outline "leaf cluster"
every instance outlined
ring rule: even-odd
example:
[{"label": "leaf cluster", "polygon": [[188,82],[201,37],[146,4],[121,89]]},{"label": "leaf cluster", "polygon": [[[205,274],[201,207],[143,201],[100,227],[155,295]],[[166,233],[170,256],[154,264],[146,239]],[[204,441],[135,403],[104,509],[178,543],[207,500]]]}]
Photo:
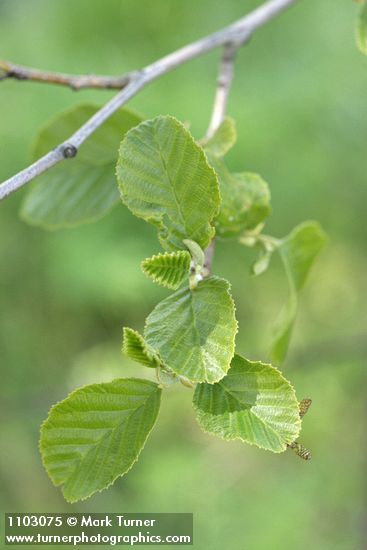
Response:
[{"label": "leaf cluster", "polygon": [[[66,499],[71,502],[85,498],[105,488],[129,470],[137,459],[157,418],[162,390],[178,382],[194,388],[193,405],[199,425],[204,431],[228,440],[237,439],[276,453],[296,447],[301,425],[299,405],[294,389],[277,368],[261,361],[251,361],[237,354],[234,347],[238,325],[229,281],[211,274],[205,259],[205,251],[215,236],[218,240],[237,239],[242,245],[259,247],[260,254],[251,271],[257,276],[268,268],[272,254],[276,251],[281,254],[289,284],[289,299],[278,322],[272,353],[277,363],[284,358],[294,322],[298,298],[311,266],[325,239],[321,228],[313,221],[299,226],[282,240],[262,234],[264,224],[271,212],[269,187],[258,174],[246,172],[232,173],[223,158],[237,140],[234,121],[226,118],[210,140],[196,141],[184,125],[169,115],[144,121],[134,113],[122,110],[108,120],[82,148],[76,160],[62,165],[39,180],[26,198],[22,210],[22,216],[31,223],[52,228],[65,227],[90,221],[104,215],[120,198],[133,214],[155,226],[162,251],[142,261],[142,270],[154,282],[174,291],[158,304],[147,318],[143,335],[128,326],[123,329],[122,351],[127,357],[156,372],[157,383],[135,378],[115,380],[106,384],[95,384],[78,389],[52,408],[41,429],[40,447],[45,468],[55,485],[60,485]],[[70,133],[97,108],[91,105],[83,105],[63,115],[43,129],[35,146],[37,156]],[[116,186],[113,173],[117,149]]]}]

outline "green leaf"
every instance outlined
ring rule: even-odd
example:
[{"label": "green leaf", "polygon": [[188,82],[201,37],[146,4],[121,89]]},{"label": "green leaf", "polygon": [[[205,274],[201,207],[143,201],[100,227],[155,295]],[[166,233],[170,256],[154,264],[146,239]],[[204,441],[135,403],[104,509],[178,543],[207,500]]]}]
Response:
[{"label": "green leaf", "polygon": [[210,224],[219,209],[220,199],[217,178],[212,168],[208,165],[204,152],[194,141],[187,129],[171,116],[160,116],[143,123],[129,132],[121,144],[117,172],[117,177],[123,201],[133,213],[158,227],[160,242],[165,249],[171,250],[184,249],[183,239],[189,239],[195,241],[204,249],[214,236],[214,227]]},{"label": "green leaf", "polygon": [[260,253],[258,257],[252,265],[251,268],[251,274],[255,276],[257,276],[263,273],[268,269],[269,265],[272,255],[273,250],[268,250],[264,247],[262,247],[260,251]]},{"label": "green leaf", "polygon": [[161,362],[158,356],[152,348],[147,344],[142,336],[136,331],[128,327],[123,327],[123,345],[122,350],[125,355],[131,359],[149,368],[156,368],[161,366]]},{"label": "green leaf", "polygon": [[231,238],[246,230],[252,230],[265,221],[271,212],[270,201],[270,192],[267,184],[259,175],[251,173],[230,173],[223,161],[210,155],[208,158],[210,163],[216,171],[219,181],[222,200],[220,211],[215,220],[216,233],[218,237],[225,238]]},{"label": "green leaf", "polygon": [[245,359],[238,355],[234,356],[228,375],[214,385],[198,384],[194,393],[193,404],[196,410],[198,422],[204,431],[218,436],[226,440],[239,439],[243,441],[277,453],[285,451],[288,445],[296,440],[300,432],[301,422],[299,415],[299,405],[293,388],[277,369],[270,365]]},{"label": "green leaf", "polygon": [[222,279],[214,277],[201,281],[195,290],[181,289],[157,305],[146,321],[145,337],[149,345],[158,350],[163,362],[174,372],[187,378],[193,382],[200,382],[205,381],[213,383],[221,379],[228,371],[234,352],[234,342],[237,329],[234,304],[229,291],[229,283]]},{"label": "green leaf", "polygon": [[237,139],[237,135],[235,123],[233,119],[229,117],[226,117],[216,131],[212,137],[204,143],[204,147],[206,151],[210,154],[218,157],[222,157],[232,148],[235,143]]},{"label": "green leaf", "polygon": [[[251,235],[251,231],[247,236],[246,232],[238,241],[248,246],[252,246],[256,245],[260,250],[258,257],[252,265],[250,271],[252,275],[257,276],[265,272],[268,268],[274,251],[277,250],[281,243],[281,241],[270,236],[265,235],[261,234],[256,235],[256,234]],[[260,231],[262,226],[259,226]]]},{"label": "green leaf", "polygon": [[361,9],[358,17],[356,31],[356,39],[357,45],[361,52],[367,55],[367,3]]},{"label": "green leaf", "polygon": [[[37,179],[24,200],[21,211],[21,217],[30,224],[50,228],[70,227],[95,220],[105,215],[118,200],[119,194],[115,179],[114,168],[118,152],[118,146],[125,133],[141,121],[141,117],[124,109],[117,112],[107,121],[81,146],[75,159],[65,160]],[[40,133],[35,144],[33,158],[37,159],[66,139],[88,120],[100,108],[91,104],[81,104],[63,113],[48,123]]]},{"label": "green leaf", "polygon": [[312,221],[307,221],[294,228],[290,234],[282,240],[280,247],[278,249],[281,255],[289,280],[297,291],[301,290],[305,284],[311,267],[315,259],[325,244],[326,240],[326,236],[320,225],[316,222]]},{"label": "green leaf", "polygon": [[44,465],[53,483],[57,486],[61,485],[65,499],[69,502],[74,502],[88,497],[97,491],[103,490],[128,471],[136,461],[156,420],[160,404],[161,391],[157,384],[146,380],[134,379],[118,379],[109,383],[89,385],[75,391],[64,400],[51,408],[48,418],[41,427],[40,448]]},{"label": "green leaf", "polygon": [[183,251],[178,251],[176,252],[159,254],[144,260],[141,265],[143,272],[157,283],[168,288],[175,290],[180,286],[184,279],[189,276],[190,264],[191,258],[189,252]]},{"label": "green leaf", "polygon": [[297,313],[298,305],[298,300],[297,295],[292,286],[290,288],[290,293],[287,301],[281,310],[274,327],[274,335],[271,348],[271,355],[272,361],[279,364],[283,362],[286,356],[289,346]]},{"label": "green leaf", "polygon": [[312,265],[315,259],[326,242],[326,236],[319,224],[311,221],[305,222],[296,227],[289,235],[282,240],[278,248],[284,265],[288,280],[290,292],[288,300],[282,310],[276,323],[275,332],[271,353],[273,361],[279,363],[283,361],[286,355],[297,311],[298,303],[298,294],[304,285]]}]

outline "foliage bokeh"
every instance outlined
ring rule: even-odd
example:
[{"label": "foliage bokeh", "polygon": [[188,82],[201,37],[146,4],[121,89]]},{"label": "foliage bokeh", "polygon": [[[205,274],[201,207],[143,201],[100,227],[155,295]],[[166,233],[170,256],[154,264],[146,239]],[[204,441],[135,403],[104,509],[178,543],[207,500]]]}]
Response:
[{"label": "foliage bokeh", "polygon": [[[334,6],[334,1],[301,3],[257,33],[250,44],[239,53],[228,113],[237,120],[239,139],[228,159],[232,169],[258,172],[270,183],[274,213],[268,223],[268,232],[280,237],[305,218],[319,219],[329,236],[328,248],[322,253],[302,294],[300,312],[284,372],[295,384],[300,398],[311,395],[314,402],[304,422],[302,442],[313,450],[312,463],[304,463],[291,452],[275,456],[237,442],[225,443],[201,432],[190,407],[191,391],[167,390],[158,423],[136,467],[109,490],[77,505],[67,505],[42,468],[37,446],[39,426],[50,406],[80,384],[133,375],[150,375],[120,355],[122,325],[138,328],[157,301],[168,293],[151,282],[140,271],[140,261],[158,251],[155,232],[120,206],[101,222],[67,231],[47,232],[27,226],[17,218],[23,191],[0,204],[0,343],[1,385],[0,476],[3,511],[193,511],[195,515],[195,548],[209,548],[309,548],[356,550],[362,547],[364,510],[363,479],[366,462],[363,422],[367,317],[365,206],[367,202],[365,145],[367,133],[366,98],[367,62],[354,45],[355,6],[350,2]],[[68,72],[121,73],[141,66],[178,47],[235,19],[260,2],[172,0],[111,0],[107,3],[96,0],[61,1],[35,0],[0,0],[1,56],[14,62]],[[267,273],[256,279],[248,275],[254,252],[227,241],[217,247],[214,272],[232,281],[240,328],[237,347],[246,357],[267,358],[272,323],[288,292],[280,263],[275,260]],[[32,140],[46,119],[82,100],[105,101],[112,93],[99,91],[72,92],[67,89],[8,80],[0,83],[0,177],[1,181],[26,165]],[[132,101],[130,105],[147,116],[171,114],[191,124],[193,134],[201,138],[208,123],[216,76],[218,52],[211,53],[158,80]]]}]

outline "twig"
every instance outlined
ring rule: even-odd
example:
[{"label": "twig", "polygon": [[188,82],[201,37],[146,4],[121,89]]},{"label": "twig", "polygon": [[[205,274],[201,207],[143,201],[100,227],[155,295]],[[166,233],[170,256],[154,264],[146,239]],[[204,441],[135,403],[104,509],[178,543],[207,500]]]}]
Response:
[{"label": "twig", "polygon": [[30,81],[42,83],[61,85],[67,86],[76,91],[87,88],[108,89],[122,89],[130,82],[131,74],[126,74],[118,76],[80,75],[75,75],[53,72],[48,72],[26,67],[2,60],[0,60],[0,80],[4,80],[8,78],[25,81]]},{"label": "twig", "polygon": [[205,252],[205,260],[204,262],[205,274],[204,276],[206,277],[211,275],[213,261],[214,259],[215,250],[216,242],[215,238],[214,238],[206,249]]},{"label": "twig", "polygon": [[190,44],[164,57],[141,70],[130,75],[129,83],[111,100],[107,103],[96,113],[77,131],[67,140],[30,166],[4,182],[0,186],[0,201],[59,162],[76,154],[80,145],[123,105],[131,98],[152,81],[192,59],[228,43],[243,44],[248,41],[254,32],[273,18],[279,13],[299,0],[269,0],[264,4],[236,22],[215,33]]},{"label": "twig", "polygon": [[[218,75],[217,85],[210,123],[206,135],[206,139],[210,139],[214,134],[224,120],[228,102],[229,95],[234,73],[234,63],[237,50],[240,44],[230,43],[225,46],[219,68]],[[204,266],[206,269],[209,276],[211,274],[213,261],[215,252],[216,241],[214,238],[205,251],[205,259]]]}]

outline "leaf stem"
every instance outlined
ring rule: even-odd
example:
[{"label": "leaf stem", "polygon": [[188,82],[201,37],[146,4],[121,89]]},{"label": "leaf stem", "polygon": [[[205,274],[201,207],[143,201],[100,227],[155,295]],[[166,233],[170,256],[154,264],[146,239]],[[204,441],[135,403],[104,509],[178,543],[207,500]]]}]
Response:
[{"label": "leaf stem", "polygon": [[228,102],[229,94],[234,74],[234,63],[237,50],[240,44],[230,43],[224,47],[224,49],[218,73],[218,77],[215,98],[210,123],[206,135],[206,139],[210,139],[222,123],[225,116]]}]

